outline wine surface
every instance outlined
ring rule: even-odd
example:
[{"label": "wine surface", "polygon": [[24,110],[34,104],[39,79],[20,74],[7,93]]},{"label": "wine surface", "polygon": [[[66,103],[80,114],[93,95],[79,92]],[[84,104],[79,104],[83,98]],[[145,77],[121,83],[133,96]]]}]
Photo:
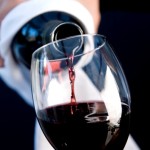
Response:
[{"label": "wine surface", "polygon": [[84,150],[82,149],[91,150],[123,150],[129,134],[129,124],[130,116],[129,109],[126,105],[122,104],[122,115],[117,125],[113,125],[110,121],[105,105],[102,101],[90,101],[92,102],[68,103],[46,108],[38,111],[37,116],[40,125],[46,137],[55,149],[62,150]]}]

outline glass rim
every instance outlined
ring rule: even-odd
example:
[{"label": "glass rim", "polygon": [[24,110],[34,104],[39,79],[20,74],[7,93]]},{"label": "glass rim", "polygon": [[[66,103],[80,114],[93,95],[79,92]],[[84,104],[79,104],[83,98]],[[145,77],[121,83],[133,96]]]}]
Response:
[{"label": "glass rim", "polygon": [[[84,55],[88,53],[94,52],[101,48],[102,47],[106,44],[106,36],[105,36],[101,34],[93,33],[95,34],[84,34],[71,36],[61,39],[54,41],[52,41],[42,46],[35,50],[32,54],[32,60],[33,58],[35,59],[34,55],[39,52],[42,51],[44,51],[46,47],[53,44],[54,45],[62,41],[66,41],[68,39],[72,39],[77,38],[82,36],[83,37],[91,37],[89,36],[94,37],[101,37],[99,38],[103,39],[103,41],[101,45],[100,45],[96,48],[92,49],[87,52],[85,52],[81,54],[74,55],[74,58],[77,57]],[[54,61],[65,60],[69,58],[67,56],[65,57],[52,60],[48,60],[50,61]]]}]

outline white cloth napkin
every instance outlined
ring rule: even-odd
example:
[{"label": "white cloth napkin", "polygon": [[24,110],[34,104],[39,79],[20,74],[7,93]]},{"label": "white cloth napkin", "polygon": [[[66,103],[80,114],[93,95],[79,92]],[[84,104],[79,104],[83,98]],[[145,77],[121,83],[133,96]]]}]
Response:
[{"label": "white cloth napkin", "polygon": [[[24,2],[17,6],[11,11],[8,14],[4,19],[1,24],[0,29],[0,48],[2,57],[5,59],[5,67],[2,69],[0,69],[0,75],[1,77],[6,83],[9,87],[18,92],[29,105],[32,105],[32,99],[30,87],[30,81],[28,84],[27,82],[19,68],[12,58],[10,47],[11,42],[14,36],[22,26],[34,17],[46,12],[56,11],[65,12],[73,16],[79,20],[83,25],[86,29],[87,33],[93,33],[94,31],[94,27],[93,20],[91,15],[85,7],[84,7],[78,2],[74,0],[31,0]],[[30,73],[27,75],[30,76]]]}]

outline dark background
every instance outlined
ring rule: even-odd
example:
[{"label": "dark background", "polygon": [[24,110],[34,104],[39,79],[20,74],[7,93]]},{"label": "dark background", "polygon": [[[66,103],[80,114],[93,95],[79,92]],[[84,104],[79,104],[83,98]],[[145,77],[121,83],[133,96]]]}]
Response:
[{"label": "dark background", "polygon": [[150,6],[146,0],[141,1],[137,1],[133,0],[132,1],[126,0],[119,0],[114,2],[114,0],[102,0],[101,7],[102,14],[102,18],[99,30],[99,34],[103,34],[106,36],[118,58],[120,61],[125,73],[129,86],[131,94],[132,105],[131,106],[132,111],[131,122],[131,134],[142,150],[146,150],[149,145],[149,141],[147,137],[149,134],[149,129],[150,125],[148,120],[150,111],[149,104],[150,77],[149,73],[150,67],[150,61],[149,63],[150,57]]},{"label": "dark background", "polygon": [[[131,133],[134,138],[141,148],[143,150],[149,147],[149,142],[147,137],[149,132],[149,114],[148,110],[150,110],[149,105],[149,91],[150,87],[149,78],[150,62],[149,64],[150,57],[149,53],[150,49],[150,8],[148,2],[144,0],[140,1],[130,0],[101,0],[101,8],[102,18],[99,30],[99,33],[105,35],[110,43],[120,61],[126,75],[130,90],[131,94],[132,104],[131,129]],[[0,107],[0,150],[33,150],[33,135],[34,131],[35,115],[33,109],[24,102],[15,92],[10,89],[0,80],[0,98],[1,102]]]}]

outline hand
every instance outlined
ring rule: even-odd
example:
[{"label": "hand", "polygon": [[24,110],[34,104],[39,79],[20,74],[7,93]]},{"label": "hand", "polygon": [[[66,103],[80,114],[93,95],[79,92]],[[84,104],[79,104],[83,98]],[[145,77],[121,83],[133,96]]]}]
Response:
[{"label": "hand", "polygon": [[78,1],[82,4],[88,9],[92,16],[94,21],[95,27],[95,32],[99,31],[98,30],[99,25],[101,20],[100,7],[99,9],[100,5],[100,0],[93,0],[95,1],[87,0],[76,0]]},{"label": "hand", "polygon": [[2,20],[4,18],[8,12],[20,3],[26,0],[0,0],[0,24]]}]

